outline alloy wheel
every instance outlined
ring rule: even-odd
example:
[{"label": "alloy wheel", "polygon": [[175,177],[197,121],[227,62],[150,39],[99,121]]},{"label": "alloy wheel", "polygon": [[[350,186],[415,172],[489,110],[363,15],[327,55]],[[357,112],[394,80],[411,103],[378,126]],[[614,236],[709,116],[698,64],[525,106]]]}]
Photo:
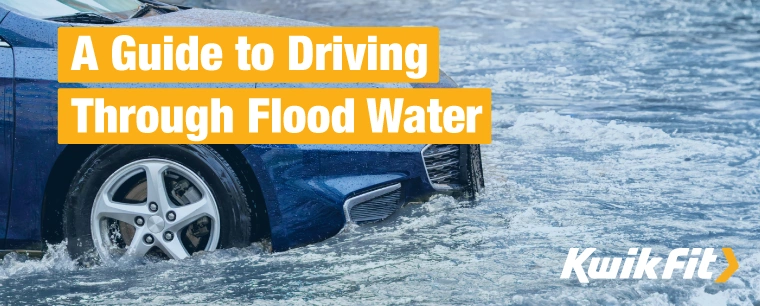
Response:
[{"label": "alloy wheel", "polygon": [[214,198],[207,184],[197,175],[183,165],[169,160],[157,159],[143,159],[123,166],[112,174],[99,189],[91,214],[91,233],[96,248],[102,259],[113,260],[126,256],[131,257],[142,257],[146,256],[175,259],[183,259],[198,251],[210,251],[215,249],[219,240],[220,230],[219,212]]}]

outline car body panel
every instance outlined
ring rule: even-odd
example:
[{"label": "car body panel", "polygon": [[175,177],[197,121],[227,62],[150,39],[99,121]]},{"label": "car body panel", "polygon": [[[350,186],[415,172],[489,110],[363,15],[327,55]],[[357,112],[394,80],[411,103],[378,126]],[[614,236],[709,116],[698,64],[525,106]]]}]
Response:
[{"label": "car body panel", "polygon": [[357,193],[381,186],[403,182],[405,199],[411,199],[435,192],[427,183],[427,178],[420,155],[423,145],[267,145],[252,145],[242,152],[259,180],[269,217],[273,250],[279,251],[323,240],[338,233],[344,226],[346,218],[343,209],[344,201]]},{"label": "car body panel", "polygon": [[62,148],[57,143],[57,55],[56,48],[58,23],[35,20],[10,12],[0,24],[0,36],[11,44],[15,63],[15,92],[12,101],[14,133],[12,139],[13,156],[10,199],[5,247],[9,249],[34,248],[40,244],[31,241],[40,241],[40,216],[44,190],[50,170]]},{"label": "car body panel", "polygon": [[[250,165],[258,182],[269,217],[273,250],[278,251],[322,240],[338,233],[347,222],[342,206],[347,199],[359,193],[390,184],[402,183],[404,200],[425,196],[435,192],[428,180],[421,155],[422,145],[248,145],[242,144],[237,147]],[[10,12],[0,24],[0,35],[12,43],[15,60],[15,99],[6,97],[4,101],[15,109],[15,116],[4,111],[4,126],[16,126],[13,144],[13,160],[0,175],[10,172],[10,204],[6,204],[7,218],[2,218],[3,204],[0,196],[0,226],[8,219],[5,249],[42,249],[42,205],[46,184],[55,184],[56,178],[50,176],[54,163],[67,146],[57,144],[57,88],[248,88],[343,87],[348,88],[371,87],[411,87],[407,84],[149,84],[58,84],[57,79],[57,29],[62,26],[100,26],[104,25],[66,24],[34,19]],[[174,13],[131,20],[115,26],[319,26],[312,23],[244,12],[192,9]],[[0,189],[4,180],[0,177]]]},{"label": "car body panel", "polygon": [[11,168],[13,141],[13,79],[14,69],[13,52],[10,48],[4,47],[0,47],[0,249],[4,249],[4,242],[6,234],[10,199],[11,173]]},{"label": "car body panel", "polygon": [[55,62],[40,61],[39,58],[50,58],[50,53],[55,54],[55,49],[41,49],[20,47],[13,50],[16,61],[15,97],[14,101],[15,117],[15,128],[13,149],[14,153],[11,200],[6,248],[29,248],[24,242],[31,238],[40,236],[40,219],[44,190],[51,169],[62,148],[57,142],[57,83],[55,73]]}]

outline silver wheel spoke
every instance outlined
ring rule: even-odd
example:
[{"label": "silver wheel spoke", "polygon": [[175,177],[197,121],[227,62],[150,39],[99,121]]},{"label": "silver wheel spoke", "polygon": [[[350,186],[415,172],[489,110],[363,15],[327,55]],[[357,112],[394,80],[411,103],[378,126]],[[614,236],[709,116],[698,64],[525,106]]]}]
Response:
[{"label": "silver wheel spoke", "polygon": [[156,162],[148,162],[141,164],[145,172],[147,181],[147,199],[148,203],[153,202],[158,203],[159,211],[166,211],[169,207],[168,195],[165,188],[164,177],[164,172],[168,166],[164,163]]},{"label": "silver wheel spoke", "polygon": [[102,218],[109,218],[124,222],[131,225],[135,226],[135,217],[151,214],[145,205],[126,204],[114,202],[109,199],[107,195],[101,195],[97,204],[97,209],[96,211],[98,220]]},{"label": "silver wheel spoke", "polygon": [[174,232],[179,232],[181,229],[202,217],[210,217],[215,225],[217,219],[216,210],[211,204],[206,197],[200,200],[200,201],[183,206],[177,207],[173,209],[176,215],[176,220],[173,222],[169,222],[168,229]]},{"label": "silver wheel spoke", "polygon": [[153,244],[146,244],[143,239],[143,236],[149,232],[141,228],[136,230],[135,234],[129,246],[126,254],[129,256],[142,257],[152,248]]},{"label": "silver wheel spoke", "polygon": [[167,242],[161,238],[161,242],[159,243],[159,247],[165,254],[169,256],[173,259],[183,259],[189,256],[188,252],[186,250],[182,244],[180,237],[176,237],[172,240]]}]

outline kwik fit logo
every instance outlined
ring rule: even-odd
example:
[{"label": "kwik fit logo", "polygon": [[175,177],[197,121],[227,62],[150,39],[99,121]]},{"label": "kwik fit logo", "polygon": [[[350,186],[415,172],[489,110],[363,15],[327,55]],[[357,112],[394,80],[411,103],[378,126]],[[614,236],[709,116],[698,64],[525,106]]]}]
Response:
[{"label": "kwik fit logo", "polygon": [[[590,279],[641,279],[645,274],[648,279],[658,279],[658,271],[661,271],[661,279],[671,279],[675,273],[680,273],[684,279],[691,279],[695,276],[701,279],[712,279],[713,272],[708,272],[710,264],[716,261],[718,256],[713,254],[713,248],[679,248],[671,251],[662,271],[658,267],[663,258],[650,256],[651,248],[643,248],[639,254],[639,248],[631,248],[628,252],[628,257],[591,257],[596,250],[595,248],[587,248],[579,255],[580,248],[570,248],[560,279],[569,279],[574,271],[580,283],[588,283]],[[716,278],[715,282],[720,283],[726,282],[739,267],[731,248],[723,248],[722,250],[729,266]],[[587,271],[582,266],[591,256]]]}]

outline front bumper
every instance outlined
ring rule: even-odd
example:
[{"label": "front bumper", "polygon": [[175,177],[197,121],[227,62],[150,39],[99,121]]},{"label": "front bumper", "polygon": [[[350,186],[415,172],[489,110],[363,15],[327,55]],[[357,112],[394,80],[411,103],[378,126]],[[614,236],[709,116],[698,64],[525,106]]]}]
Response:
[{"label": "front bumper", "polygon": [[[458,197],[463,197],[469,199],[474,199],[477,193],[484,188],[483,171],[480,154],[480,145],[427,145],[420,152],[424,167],[428,186],[432,187],[434,193],[448,193]],[[360,223],[368,223],[381,221],[389,217],[411,198],[403,195],[401,187],[408,182],[401,182],[392,184],[367,191],[347,199],[343,204],[343,209],[347,222]],[[417,194],[418,197],[428,196],[431,194]]]},{"label": "front bumper", "polygon": [[[427,186],[432,188],[433,192],[425,194],[417,194],[418,199],[437,193],[447,193],[459,197],[474,199],[477,193],[484,188],[480,151],[479,145],[427,145],[421,150],[420,154],[425,170],[425,175],[422,180],[427,179]],[[363,192],[346,200],[343,205],[346,222],[361,223],[366,223],[382,221],[393,214],[399,208],[412,198],[402,193],[402,186],[409,183],[403,181],[398,183],[391,184]]]},{"label": "front bumper", "polygon": [[243,151],[259,182],[270,222],[272,245],[274,252],[320,241],[337,234],[348,222],[363,223],[384,220],[407,202],[423,201],[434,194],[445,193],[460,197],[472,198],[483,186],[479,145],[458,145],[457,175],[445,184],[432,183],[422,150],[430,150],[431,146],[417,145],[252,145]]}]

